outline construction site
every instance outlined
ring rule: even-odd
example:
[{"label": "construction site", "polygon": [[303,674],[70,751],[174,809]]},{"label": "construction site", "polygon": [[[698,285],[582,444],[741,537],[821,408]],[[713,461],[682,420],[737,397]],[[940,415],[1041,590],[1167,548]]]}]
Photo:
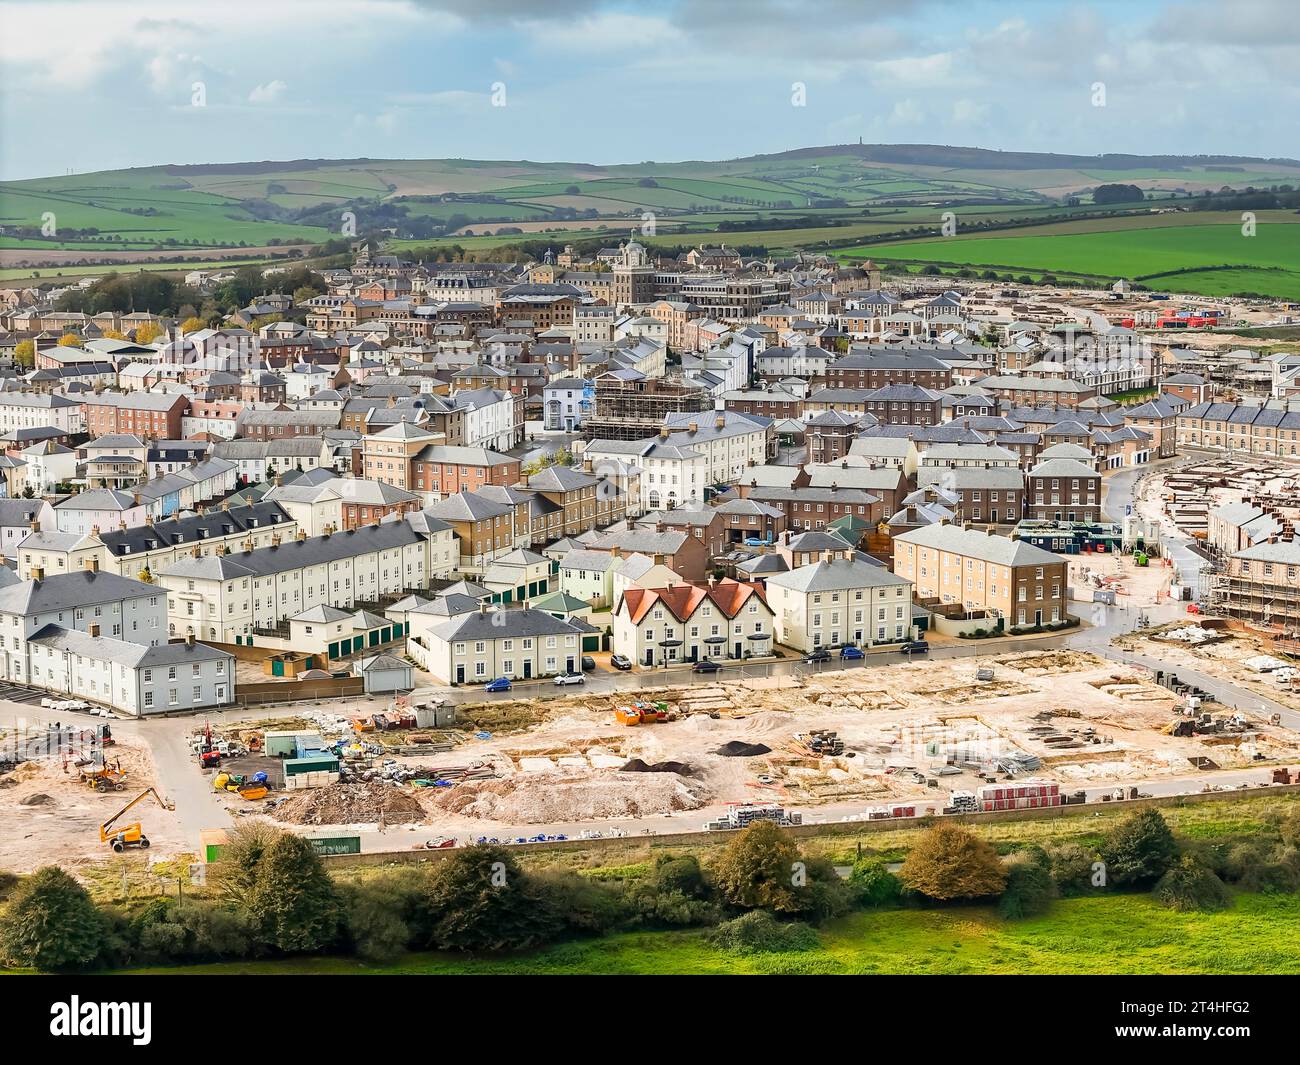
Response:
[{"label": "construction site", "polygon": [[1290,539],[1300,514],[1300,469],[1289,469],[1273,460],[1251,460],[1228,458],[1217,458],[1189,462],[1163,474],[1142,497],[1151,511],[1187,539],[1210,541],[1210,511],[1227,504],[1246,503],[1272,516],[1276,522],[1276,532],[1284,539]]},{"label": "construction site", "polygon": [[[921,664],[642,691],[635,703],[614,694],[464,705],[462,727],[430,733],[400,729],[358,731],[357,721],[317,714],[263,733],[261,742],[295,745],[276,776],[276,755],[239,753],[211,776],[215,787],[236,817],[264,817],[284,826],[384,833],[385,849],[453,845],[483,840],[534,842],[647,832],[692,832],[724,822],[729,811],[764,803],[824,822],[917,816],[968,809],[984,788],[1050,784],[1057,803],[1084,802],[1087,789],[1103,789],[1102,799],[1139,797],[1151,782],[1185,780],[1187,792],[1212,788],[1214,771],[1288,765],[1300,759],[1300,737],[1266,716],[1191,714],[1189,700],[1143,669],[1122,667],[1078,650],[1054,649]],[[318,767],[310,785],[293,785],[299,763]]]},{"label": "construction site", "polygon": [[165,801],[155,802],[157,778],[153,757],[146,745],[105,735],[104,728],[0,728],[0,800],[6,831],[0,837],[0,870],[25,871],[51,862],[73,869],[87,862],[100,862],[119,850],[113,842],[125,829],[138,827],[138,822],[125,820],[128,813],[147,824],[147,835],[142,832],[125,845],[156,850],[161,856],[192,850],[173,811]]},{"label": "construction site", "polygon": [[[1214,790],[1216,772],[1275,767],[1288,781],[1287,768],[1300,762],[1300,738],[1273,715],[1223,712],[1168,677],[1064,647],[859,669],[816,672],[616,693],[460,704],[454,712],[400,700],[380,712],[344,714],[314,709],[274,719],[173,724],[189,738],[171,786],[188,807],[177,814],[145,745],[97,730],[33,729],[11,736],[0,764],[0,799],[11,830],[0,842],[0,868],[22,870],[53,860],[69,865],[104,861],[130,848],[148,848],[151,860],[184,854],[215,857],[231,824],[260,819],[307,835],[329,854],[453,847],[483,840],[525,843],[726,829],[757,815],[802,824],[902,818],[1101,801]],[[1162,662],[1194,661],[1197,667],[1279,695],[1277,681],[1241,664],[1256,647],[1231,633],[1201,643],[1166,635],[1165,626],[1122,639],[1159,642]],[[1280,694],[1300,707],[1300,686]]]}]

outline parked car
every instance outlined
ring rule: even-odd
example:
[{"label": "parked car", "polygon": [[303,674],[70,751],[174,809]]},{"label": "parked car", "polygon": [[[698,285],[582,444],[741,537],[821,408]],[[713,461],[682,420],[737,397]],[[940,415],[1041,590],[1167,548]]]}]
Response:
[{"label": "parked car", "polygon": [[846,645],[840,650],[840,659],[861,659],[865,658],[865,654],[862,649],[854,645]]},{"label": "parked car", "polygon": [[901,653],[909,655],[927,654],[929,650],[928,642],[922,640],[906,641],[900,648]]},{"label": "parked car", "polygon": [[832,656],[828,650],[822,649],[817,649],[803,656],[802,662],[807,663],[818,663],[831,661]]},{"label": "parked car", "polygon": [[485,692],[509,692],[512,688],[512,684],[509,678],[505,677],[498,677],[487,684],[484,688]]},{"label": "parked car", "polygon": [[633,663],[625,656],[618,654],[613,654],[610,659],[610,663],[613,668],[622,671],[631,671]]},{"label": "parked car", "polygon": [[596,664],[594,658],[590,656],[584,655],[581,658],[581,668],[583,672],[588,672],[596,670]]},{"label": "parked car", "polygon": [[585,676],[579,672],[565,672],[557,675],[554,679],[554,684],[558,686],[581,684],[585,683]]},{"label": "parked car", "polygon": [[694,673],[711,673],[719,671],[722,667],[718,663],[706,658],[695,663],[692,668]]}]

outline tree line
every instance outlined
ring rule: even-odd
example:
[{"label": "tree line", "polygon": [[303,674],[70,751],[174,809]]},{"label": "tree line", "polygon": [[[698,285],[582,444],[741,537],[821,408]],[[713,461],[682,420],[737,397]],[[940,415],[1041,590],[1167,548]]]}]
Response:
[{"label": "tree line", "polygon": [[973,829],[949,820],[927,826],[899,866],[878,853],[860,856],[844,878],[825,855],[806,853],[772,822],[760,822],[735,835],[710,862],[689,854],[662,854],[645,866],[581,874],[561,868],[525,869],[507,848],[491,845],[468,846],[426,866],[394,867],[360,879],[333,878],[308,839],[260,823],[238,827],[209,871],[207,895],[185,900],[160,897],[131,912],[95,903],[82,885],[63,869],[51,865],[22,878],[0,874],[0,963],[45,971],[83,971],[136,965],[205,962],[324,954],[351,955],[379,963],[419,949],[483,953],[534,949],[560,941],[630,930],[703,929],[719,950],[736,952],[804,950],[817,944],[816,926],[856,909],[944,906],[974,902],[994,903],[1003,919],[1016,920],[1044,913],[1058,897],[1146,891],[1174,911],[1213,911],[1229,905],[1232,891],[1290,893],[1300,890],[1300,812],[1281,818],[1247,839],[1178,838],[1158,810],[1148,808],[1121,819],[1092,843],[1014,844],[1003,854]]}]

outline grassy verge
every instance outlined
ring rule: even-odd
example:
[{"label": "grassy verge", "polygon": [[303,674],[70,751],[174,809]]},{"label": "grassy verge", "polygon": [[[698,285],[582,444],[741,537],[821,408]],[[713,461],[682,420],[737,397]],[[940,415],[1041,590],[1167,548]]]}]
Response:
[{"label": "grassy verge", "polygon": [[294,975],[299,974],[454,974],[458,975],[675,974],[1097,974],[1300,973],[1300,956],[1289,946],[1300,933],[1300,896],[1239,895],[1231,909],[1215,914],[1178,914],[1164,908],[1144,894],[1059,900],[1047,915],[1020,922],[1003,922],[988,906],[860,913],[831,923],[821,930],[819,948],[798,953],[739,956],[715,949],[703,932],[637,932],[562,944],[524,956],[472,958],[439,954],[411,954],[392,964],[373,966],[351,959],[311,958],[235,964],[128,970],[137,973]]}]

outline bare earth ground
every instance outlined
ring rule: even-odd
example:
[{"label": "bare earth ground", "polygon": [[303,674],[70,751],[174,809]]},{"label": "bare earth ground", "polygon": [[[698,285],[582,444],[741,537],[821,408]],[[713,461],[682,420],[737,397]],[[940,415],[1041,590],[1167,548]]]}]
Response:
[{"label": "bare earth ground", "polygon": [[[99,825],[154,782],[154,763],[146,746],[120,741],[109,749],[109,762],[120,761],[126,776],[126,788],[119,792],[98,793],[78,780],[77,770],[56,757],[26,762],[10,773],[0,775],[0,868],[12,871],[26,871],[47,863],[73,864],[82,859],[105,860],[112,854],[107,845],[99,841]],[[140,822],[152,845],[150,853],[165,854],[187,849],[175,815],[148,798],[127,814],[118,825]]]},{"label": "bare earth ground", "polygon": [[[402,789],[417,798],[427,813],[416,832],[470,838],[510,838],[530,832],[637,831],[638,822],[691,832],[734,802],[778,801],[796,810],[852,818],[885,803],[915,803],[919,813],[944,806],[950,789],[975,789],[981,782],[972,771],[940,777],[937,789],[909,775],[914,770],[929,776],[952,755],[984,759],[1027,751],[1044,761],[1034,776],[1060,781],[1064,790],[1188,777],[1206,757],[1225,771],[1300,759],[1297,734],[1260,720],[1245,734],[1206,738],[1176,738],[1165,734],[1175,719],[1176,699],[1140,669],[1116,666],[1081,651],[1055,649],[791,678],[707,684],[662,695],[679,718],[662,724],[625,727],[614,722],[615,695],[574,696],[546,701],[529,724],[482,739],[470,737],[452,751],[398,762],[446,768],[490,766],[493,779],[461,782],[446,788]],[[843,756],[819,757],[796,737],[813,729],[834,729],[847,746]],[[1033,731],[1039,711],[1055,711],[1051,726],[1075,738],[1065,749],[1049,747]],[[682,762],[675,772],[623,772],[620,768],[633,758],[649,763]],[[770,748],[751,757],[725,757],[718,749],[733,741]],[[992,682],[975,682],[975,670],[985,666],[995,670]],[[377,827],[372,816],[356,821],[363,831]]]}]

